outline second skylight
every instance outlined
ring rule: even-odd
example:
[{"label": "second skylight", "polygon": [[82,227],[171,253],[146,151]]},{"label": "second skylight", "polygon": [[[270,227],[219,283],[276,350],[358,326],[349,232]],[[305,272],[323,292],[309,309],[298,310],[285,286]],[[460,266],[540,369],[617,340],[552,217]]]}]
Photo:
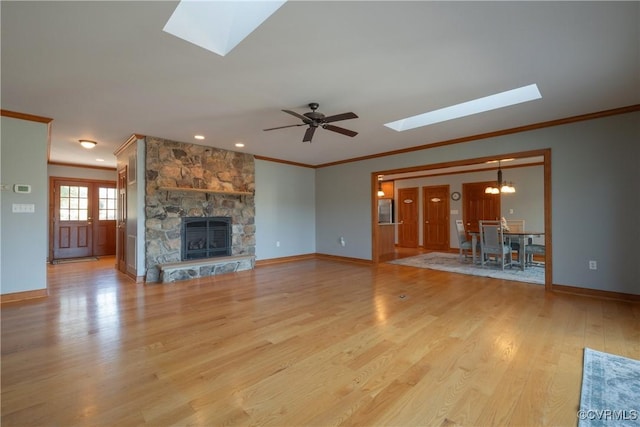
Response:
[{"label": "second skylight", "polygon": [[403,131],[480,113],[542,98],[536,83],[526,86],[469,101],[448,107],[421,114],[385,124],[385,126],[397,131]]}]

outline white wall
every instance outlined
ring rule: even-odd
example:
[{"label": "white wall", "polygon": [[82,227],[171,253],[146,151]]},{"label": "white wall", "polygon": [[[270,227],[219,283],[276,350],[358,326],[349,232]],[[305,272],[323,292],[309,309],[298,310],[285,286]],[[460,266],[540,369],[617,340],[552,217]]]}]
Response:
[{"label": "white wall", "polygon": [[[0,292],[4,294],[37,290],[46,288],[46,262],[48,249],[47,232],[48,199],[47,158],[48,125],[41,123],[2,116],[1,121],[0,152],[0,180],[3,188],[0,194]],[[34,205],[35,213],[12,213],[12,204],[25,204]],[[21,194],[13,192],[13,184],[31,184],[31,194]]]},{"label": "white wall", "polygon": [[306,254],[316,253],[315,227],[316,221],[315,188],[315,169],[302,167],[255,159],[255,174],[256,190],[255,195],[256,217],[256,259],[261,260]]},{"label": "white wall", "polygon": [[[321,168],[316,172],[316,250],[320,253],[366,259],[371,259],[371,173],[381,171],[526,151],[551,147],[553,280],[555,284],[636,294],[640,294],[640,269],[635,248],[640,237],[640,113],[626,114],[541,129],[466,143]],[[588,260],[598,260],[598,270],[588,270]],[[336,241],[343,234],[348,245],[341,247]]]}]

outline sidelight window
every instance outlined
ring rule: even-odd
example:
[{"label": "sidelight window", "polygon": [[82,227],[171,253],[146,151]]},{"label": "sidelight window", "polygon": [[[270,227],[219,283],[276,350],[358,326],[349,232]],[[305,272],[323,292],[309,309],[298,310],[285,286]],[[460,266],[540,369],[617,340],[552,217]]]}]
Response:
[{"label": "sidelight window", "polygon": [[99,190],[99,220],[116,220],[116,201],[117,199],[116,188],[100,187]]}]

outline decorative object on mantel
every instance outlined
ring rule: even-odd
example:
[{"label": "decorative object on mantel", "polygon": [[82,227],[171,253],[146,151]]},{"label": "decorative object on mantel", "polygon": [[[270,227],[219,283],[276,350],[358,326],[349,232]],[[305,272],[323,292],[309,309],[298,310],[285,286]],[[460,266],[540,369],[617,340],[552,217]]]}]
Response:
[{"label": "decorative object on mantel", "polygon": [[516,190],[511,182],[507,183],[506,181],[503,182],[500,159],[498,162],[497,183],[497,187],[489,186],[485,188],[485,193],[490,194],[511,193],[515,193]]}]

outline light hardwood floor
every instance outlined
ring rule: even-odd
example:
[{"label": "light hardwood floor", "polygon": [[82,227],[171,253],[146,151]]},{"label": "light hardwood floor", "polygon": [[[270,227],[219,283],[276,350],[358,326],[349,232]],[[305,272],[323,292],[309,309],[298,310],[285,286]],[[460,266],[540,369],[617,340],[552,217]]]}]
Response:
[{"label": "light hardwood floor", "polygon": [[584,346],[640,360],[640,308],[638,304],[546,292],[540,286],[385,264],[373,266],[318,259],[263,266],[251,271],[167,285],[139,285],[115,271],[113,257],[94,262],[49,266],[49,298],[2,305],[2,426],[146,425],[375,426],[507,425],[576,425]]}]

